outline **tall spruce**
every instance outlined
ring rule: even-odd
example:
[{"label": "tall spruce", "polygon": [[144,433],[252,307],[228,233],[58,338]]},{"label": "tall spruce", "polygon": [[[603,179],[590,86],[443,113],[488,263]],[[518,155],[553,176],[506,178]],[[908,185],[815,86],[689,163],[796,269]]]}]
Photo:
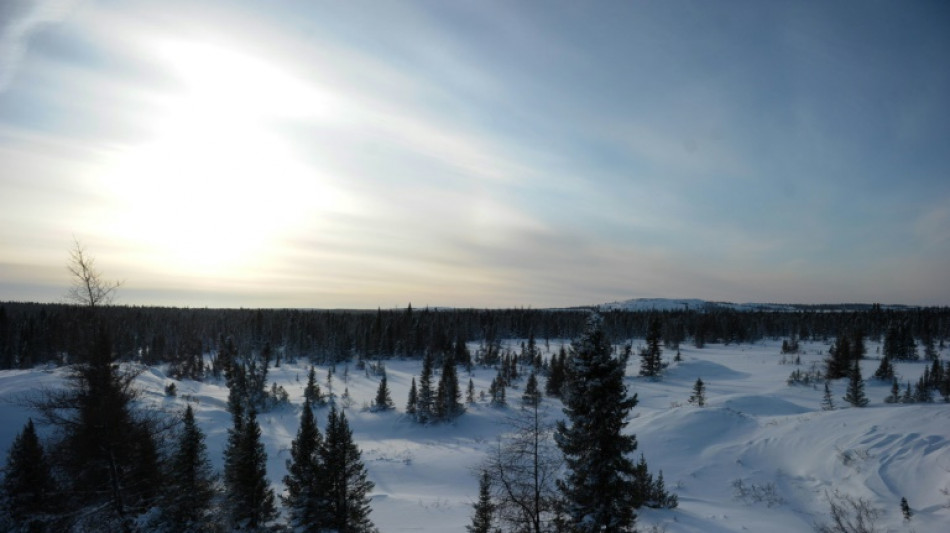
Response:
[{"label": "tall spruce", "polygon": [[322,530],[326,523],[325,501],[324,492],[325,474],[320,453],[323,442],[315,420],[310,400],[305,398],[297,434],[291,445],[291,457],[286,463],[288,473],[284,478],[284,483],[287,489],[287,495],[281,497],[283,505],[288,509],[290,526],[300,533],[315,533]]},{"label": "tall spruce", "polygon": [[385,371],[383,371],[382,377],[378,386],[373,406],[373,410],[378,411],[387,411],[393,409],[395,405],[391,397],[390,391],[388,387],[388,380]]},{"label": "tall spruce", "polygon": [[864,391],[864,382],[861,375],[860,364],[858,360],[854,360],[849,376],[849,381],[846,393],[843,399],[854,407],[866,407],[868,404],[868,399]]},{"label": "tall spruce", "polygon": [[211,505],[216,492],[215,487],[216,479],[208,457],[204,435],[196,423],[192,407],[188,404],[182,420],[182,428],[173,452],[168,462],[168,471],[166,475],[165,493],[163,504],[163,513],[166,517],[165,523],[174,531],[196,533],[209,530],[212,526]]},{"label": "tall spruce", "polygon": [[49,463],[37,435],[32,419],[29,419],[22,432],[16,436],[8,453],[6,465],[3,471],[1,504],[3,511],[12,522],[11,526],[18,531],[45,531],[49,513],[54,509],[56,486]]},{"label": "tall spruce", "polygon": [[646,339],[647,345],[640,352],[641,364],[640,375],[651,377],[658,377],[662,368],[662,349],[660,344],[662,333],[661,324],[658,318],[654,317],[650,320]]},{"label": "tall spruce", "polygon": [[839,335],[832,346],[829,350],[829,355],[826,361],[826,366],[825,379],[836,379],[848,377],[852,364],[853,357],[850,339],[845,335]]},{"label": "tall spruce", "polygon": [[530,407],[537,407],[541,400],[541,394],[538,385],[537,378],[535,372],[532,372],[529,377],[526,383],[524,392],[522,396],[522,405]]},{"label": "tall spruce", "polygon": [[420,423],[428,423],[434,418],[435,412],[435,402],[433,386],[433,363],[432,356],[427,352],[423,357],[422,364],[422,368],[418,385],[417,395],[416,418]]},{"label": "tall spruce", "polygon": [[442,370],[437,389],[435,401],[435,410],[434,417],[439,420],[450,420],[456,418],[464,412],[464,406],[461,402],[461,391],[459,385],[456,366],[454,359],[451,355],[446,354],[443,359]]},{"label": "tall spruce", "polygon": [[635,466],[628,456],[638,447],[635,436],[622,433],[631,410],[637,403],[636,395],[629,397],[623,382],[626,359],[611,357],[612,349],[603,329],[601,316],[592,315],[582,335],[572,343],[568,367],[569,380],[566,386],[564,413],[568,421],[558,421],[554,440],[565,455],[567,475],[557,483],[565,501],[565,510],[572,531],[593,533],[600,531],[627,532],[635,530]]},{"label": "tall spruce", "polygon": [[479,479],[479,498],[473,505],[472,524],[465,527],[468,533],[493,533],[494,516],[495,506],[492,499],[492,489],[491,476],[488,470],[486,469],[481,471]]},{"label": "tall spruce", "polygon": [[60,438],[53,444],[51,455],[55,455],[63,479],[68,480],[67,499],[63,502],[65,511],[83,515],[84,524],[120,529],[128,528],[133,516],[146,510],[157,502],[160,485],[157,439],[159,428],[157,422],[134,408],[136,393],[133,383],[136,374],[122,371],[115,360],[112,336],[106,328],[99,326],[84,359],[73,367],[69,388],[45,398],[37,405],[44,419],[61,431]]},{"label": "tall spruce", "polygon": [[411,416],[415,418],[418,412],[418,395],[415,377],[413,377],[411,383],[410,389],[409,389],[406,407],[406,413]]},{"label": "tall spruce", "polygon": [[830,387],[830,383],[829,380],[825,380],[824,384],[824,388],[823,397],[821,404],[821,410],[827,411],[834,410],[835,408]]},{"label": "tall spruce", "polygon": [[225,477],[229,516],[232,526],[237,529],[252,531],[258,531],[264,528],[268,522],[276,518],[275,498],[266,476],[267,455],[261,437],[261,432],[254,408],[234,414],[234,427],[229,437],[228,446],[225,451]]},{"label": "tall spruce", "polygon": [[352,439],[352,434],[344,413],[331,406],[326,428],[324,445],[321,449],[321,461],[324,466],[324,473],[326,506],[325,511],[325,528],[340,533],[363,533],[376,531],[369,517],[371,511],[369,493],[375,485],[368,478],[368,474],[361,458],[361,452]]}]

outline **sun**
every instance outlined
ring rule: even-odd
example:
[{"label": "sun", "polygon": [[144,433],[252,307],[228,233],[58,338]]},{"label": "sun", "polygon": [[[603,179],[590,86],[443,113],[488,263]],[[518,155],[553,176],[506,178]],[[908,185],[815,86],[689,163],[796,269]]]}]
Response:
[{"label": "sun", "polygon": [[329,184],[331,180],[295,153],[274,124],[286,118],[332,113],[327,95],[270,62],[226,48],[203,43],[168,42],[159,47],[157,57],[166,60],[176,90],[162,97],[161,112],[153,118],[149,141],[123,151],[107,173],[108,189],[118,214],[111,230],[149,255],[160,256],[162,267],[197,276],[239,276],[261,265],[291,233],[340,201],[339,192]]}]

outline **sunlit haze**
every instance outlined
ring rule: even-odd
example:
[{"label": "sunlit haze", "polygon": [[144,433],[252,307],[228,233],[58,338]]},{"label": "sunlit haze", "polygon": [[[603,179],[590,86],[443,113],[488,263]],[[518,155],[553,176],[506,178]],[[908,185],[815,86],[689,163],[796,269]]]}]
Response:
[{"label": "sunlit haze", "polygon": [[107,278],[124,281],[116,303],[142,305],[344,308],[415,306],[538,307],[584,305],[637,297],[683,297],[742,302],[950,304],[950,7],[939,2],[758,2],[314,1],[13,1],[0,4],[0,300],[61,301],[70,281],[65,265],[75,238],[83,243]]}]

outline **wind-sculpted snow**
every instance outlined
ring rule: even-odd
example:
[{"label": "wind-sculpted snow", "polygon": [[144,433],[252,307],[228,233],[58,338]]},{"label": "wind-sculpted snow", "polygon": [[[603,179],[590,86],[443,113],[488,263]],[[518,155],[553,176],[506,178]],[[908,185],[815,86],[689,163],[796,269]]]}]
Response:
[{"label": "wind-sculpted snow", "polygon": [[[821,361],[829,346],[824,343],[802,343],[801,366],[780,363],[780,340],[758,345],[709,345],[703,350],[682,346],[682,362],[670,364],[658,381],[637,376],[639,358],[630,359],[625,384],[640,399],[625,430],[634,433],[653,473],[662,470],[667,487],[678,494],[680,505],[676,510],[640,509],[637,528],[647,530],[655,524],[669,533],[806,532],[828,517],[826,494],[843,493],[865,499],[882,510],[881,531],[943,532],[950,518],[950,466],[950,405],[942,403],[906,405],[882,403],[890,385],[868,379],[866,388],[871,404],[865,409],[844,408],[845,379],[831,383],[835,410],[821,411],[822,386],[790,386],[785,382],[791,372]],[[508,390],[508,409],[495,408],[480,400],[452,423],[423,426],[411,422],[403,413],[411,378],[419,375],[420,361],[385,361],[390,390],[397,409],[386,413],[362,409],[374,399],[379,380],[352,365],[336,365],[332,388],[337,397],[348,389],[353,402],[346,413],[374,487],[371,518],[383,533],[405,531],[432,532],[465,531],[477,493],[476,469],[506,431],[506,419],[520,404],[524,379]],[[173,381],[160,366],[140,373],[141,405],[171,413],[180,412],[189,401],[205,434],[213,466],[220,470],[230,417],[226,410],[227,389],[221,381]],[[270,369],[270,379],[288,390],[293,404],[258,415],[268,459],[268,479],[281,492],[291,441],[296,433],[308,365],[303,361]],[[0,397],[9,400],[63,385],[66,369],[0,371]],[[4,453],[31,413],[20,401],[0,401],[0,452]],[[463,392],[471,376],[477,393],[487,390],[497,370],[476,367],[471,375],[460,368],[459,379]],[[902,382],[917,380],[925,363],[897,363]],[[686,403],[697,377],[706,384],[706,407]],[[562,417],[560,401],[545,396],[542,406],[550,420]],[[915,515],[905,525],[899,509],[900,497],[906,497]],[[327,367],[318,366],[317,380],[326,393]],[[865,360],[861,371],[870,377],[879,361]],[[325,429],[327,408],[315,411],[320,431]],[[177,397],[165,396],[165,385],[176,383]],[[664,362],[670,362],[675,351],[664,350]],[[545,356],[562,345],[552,340]],[[869,342],[868,354],[875,354],[877,346]],[[50,433],[40,425],[41,437]],[[509,343],[517,351],[520,341]]]}]

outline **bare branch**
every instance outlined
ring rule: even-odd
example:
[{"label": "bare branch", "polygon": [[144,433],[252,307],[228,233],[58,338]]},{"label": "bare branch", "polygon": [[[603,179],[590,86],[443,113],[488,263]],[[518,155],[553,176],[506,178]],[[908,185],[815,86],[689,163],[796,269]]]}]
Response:
[{"label": "bare branch", "polygon": [[74,237],[74,245],[69,254],[69,260],[67,268],[72,277],[71,285],[66,294],[66,299],[75,303],[92,308],[103,305],[108,305],[114,300],[115,292],[123,283],[119,281],[107,281],[103,279],[101,272],[95,269],[95,258],[88,255],[84,246]]}]

